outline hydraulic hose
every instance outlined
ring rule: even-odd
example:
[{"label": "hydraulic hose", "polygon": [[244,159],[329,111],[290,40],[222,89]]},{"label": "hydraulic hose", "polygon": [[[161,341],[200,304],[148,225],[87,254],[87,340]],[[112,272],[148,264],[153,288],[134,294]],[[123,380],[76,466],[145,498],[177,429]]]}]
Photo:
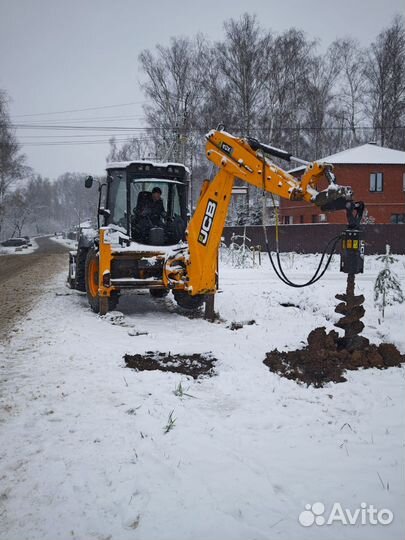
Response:
[{"label": "hydraulic hose", "polygon": [[[322,254],[320,261],[316,270],[312,277],[307,282],[300,284],[292,282],[286,275],[282,267],[279,250],[276,251],[277,266],[273,259],[268,241],[266,227],[263,225],[266,247],[271,265],[277,276],[282,282],[291,287],[298,288],[303,288],[312,285],[322,278],[329,266],[338,243],[342,235],[339,235],[329,240]],[[327,254],[328,248],[332,243],[332,249],[328,256],[327,260],[323,269],[321,270],[324,259]]]},{"label": "hydraulic hose", "polygon": [[[292,282],[286,275],[282,267],[279,248],[279,232],[278,211],[274,199],[273,194],[271,194],[276,221],[276,228],[275,232],[276,242],[276,252],[277,266],[274,261],[270,249],[266,227],[264,223],[265,197],[265,157],[263,153],[262,159],[263,159],[262,175],[263,185],[263,200],[262,223],[266,247],[271,265],[277,276],[282,282],[291,287],[296,288],[303,288],[314,284],[322,278],[329,266],[338,243],[342,236],[342,233],[332,238],[327,244],[322,253],[320,261],[313,275],[307,282],[300,284]],[[322,265],[331,244],[332,246],[331,252],[330,252],[324,267],[322,270]]]}]

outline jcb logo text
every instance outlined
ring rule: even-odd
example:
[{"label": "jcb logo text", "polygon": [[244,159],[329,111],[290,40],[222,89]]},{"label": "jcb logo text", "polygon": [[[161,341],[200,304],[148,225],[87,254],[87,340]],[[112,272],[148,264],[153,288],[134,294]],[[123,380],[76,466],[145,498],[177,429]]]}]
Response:
[{"label": "jcb logo text", "polygon": [[202,223],[198,238],[198,242],[205,246],[207,243],[209,236],[209,234],[213,224],[213,221],[217,207],[217,203],[213,200],[209,200],[207,206]]}]

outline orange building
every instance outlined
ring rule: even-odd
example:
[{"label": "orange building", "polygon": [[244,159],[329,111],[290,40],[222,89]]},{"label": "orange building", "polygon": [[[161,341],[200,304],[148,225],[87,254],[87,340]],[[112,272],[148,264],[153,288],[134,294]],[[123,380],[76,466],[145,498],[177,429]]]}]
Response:
[{"label": "orange building", "polygon": [[[366,222],[384,224],[390,223],[405,224],[405,152],[382,147],[374,143],[369,143],[317,160],[333,164],[336,178],[338,184],[352,186],[354,193],[354,200],[364,202],[366,206]],[[280,200],[281,223],[286,224],[327,223],[346,223],[346,217],[344,212],[323,212],[307,202]],[[288,172],[295,176],[300,176],[306,167],[300,166]],[[318,189],[322,190],[328,186],[326,180],[322,180],[318,185]]]}]

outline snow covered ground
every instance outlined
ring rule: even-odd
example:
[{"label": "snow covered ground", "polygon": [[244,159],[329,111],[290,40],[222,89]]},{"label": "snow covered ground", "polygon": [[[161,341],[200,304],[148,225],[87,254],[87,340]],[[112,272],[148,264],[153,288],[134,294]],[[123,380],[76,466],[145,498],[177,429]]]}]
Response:
[{"label": "snow covered ground", "polygon": [[0,256],[3,255],[23,255],[31,253],[35,251],[38,247],[37,242],[36,244],[35,239],[30,239],[31,246],[8,247],[7,247],[0,245]]},{"label": "snow covered ground", "polygon": [[64,245],[72,250],[73,250],[77,249],[78,241],[65,238],[64,238],[60,235],[56,236],[50,236],[49,238],[54,241],[62,245]]},{"label": "snow covered ground", "polygon": [[[119,326],[111,315],[101,319],[89,311],[85,295],[65,289],[65,272],[47,286],[42,299],[18,328],[10,344],[0,346],[1,390],[0,412],[2,439],[0,466],[0,538],[6,540],[42,539],[183,540],[217,538],[222,540],[313,539],[402,539],[405,526],[404,450],[405,438],[404,404],[405,368],[348,372],[348,382],[317,389],[297,385],[270,372],[262,363],[266,352],[275,348],[292,349],[302,346],[309,331],[318,326],[334,327],[335,293],[345,291],[345,275],[339,274],[337,258],[332,269],[314,287],[294,290],[277,281],[266,260],[259,269],[220,268],[222,293],[217,295],[216,308],[225,322],[215,324],[182,316],[170,299],[154,300],[144,293],[123,297],[118,308],[124,316]],[[153,350],[176,353],[211,352],[218,359],[215,377],[195,381],[175,373],[137,372],[124,368],[123,355]],[[365,335],[375,342],[392,341],[405,353],[405,305],[389,308],[383,325],[379,326],[372,299],[372,288],[380,263],[368,256],[365,274],[357,278],[357,291],[366,294]],[[334,502],[353,512],[363,503],[390,510],[395,515],[391,524],[324,524],[305,527],[297,520],[307,504],[323,502],[326,518]],[[308,278],[315,263],[315,256],[284,256],[287,273],[296,280]],[[251,320],[257,322],[234,332],[228,328],[229,322]],[[404,284],[405,257],[401,257],[395,268]],[[163,432],[172,411],[176,424],[167,434]],[[180,382],[188,396],[178,397],[174,392]],[[301,307],[281,307],[286,301]],[[148,335],[133,336],[134,329]]]}]

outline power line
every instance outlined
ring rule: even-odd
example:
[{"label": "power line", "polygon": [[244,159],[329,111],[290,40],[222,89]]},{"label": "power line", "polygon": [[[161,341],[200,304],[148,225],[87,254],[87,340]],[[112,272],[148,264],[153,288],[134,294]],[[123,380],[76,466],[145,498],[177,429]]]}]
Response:
[{"label": "power line", "polygon": [[[57,146],[64,146],[81,145],[108,144],[110,141],[110,139],[100,139],[98,140],[80,140],[58,141],[30,141],[23,143],[23,147],[34,147]],[[153,139],[149,137],[144,137],[135,139],[140,142],[153,142]],[[116,140],[116,142],[121,143],[130,142],[134,139],[130,138],[121,138]]]},{"label": "power line", "polygon": [[[154,126],[156,127],[144,126],[95,126],[51,124],[19,124],[17,123],[10,126],[19,129],[31,129],[56,130],[111,131],[157,131],[176,132],[180,129],[176,127]],[[347,131],[351,132],[354,130],[372,130],[405,129],[405,126],[361,126],[357,127],[327,126],[323,127],[315,126],[288,126],[284,127],[279,127],[277,131]],[[186,131],[189,133],[205,133],[209,128],[194,128]],[[236,132],[243,132],[243,127],[234,126],[226,129]],[[266,128],[256,128],[252,131],[268,133],[270,130]]]},{"label": "power line", "polygon": [[[18,140],[25,139],[62,139],[77,138],[100,137],[106,137],[106,134],[103,133],[99,134],[95,133],[89,134],[79,134],[75,133],[74,135],[66,135],[68,134],[60,135],[55,135],[51,134],[45,135],[23,135],[19,136]],[[117,132],[110,136],[110,138],[114,137],[123,136],[128,136],[128,133],[122,132]]]},{"label": "power line", "polygon": [[83,130],[93,131],[91,130],[100,131],[136,131],[148,129],[154,129],[146,126],[142,127],[114,126],[91,126],[77,125],[41,124],[21,124],[17,123],[15,124],[11,124],[11,127],[18,129],[30,129],[53,130]]},{"label": "power line", "polygon": [[[91,122],[95,122],[108,121],[106,122],[121,120],[135,120],[144,119],[144,115],[120,115],[118,116],[109,116],[101,117],[93,116],[89,117],[73,118],[56,119],[46,120],[47,125],[51,125],[52,126],[56,125],[69,123],[74,122],[84,123]],[[31,125],[42,125],[41,121],[34,121],[29,123]]]},{"label": "power line", "polygon": [[[63,135],[56,135],[51,133],[38,135],[23,135],[19,136],[22,146],[29,147],[59,146],[107,144],[113,136],[117,143],[131,142],[135,138],[139,141],[154,141],[153,136],[162,136],[174,134],[179,132],[179,127],[157,126],[153,127],[147,126],[97,126],[61,124],[21,123],[11,124],[15,128],[22,130],[61,131]],[[299,126],[278,127],[280,131],[287,131],[316,132],[329,131],[352,132],[353,128],[338,126],[319,127],[315,126]],[[405,129],[405,126],[387,126],[383,127],[377,126],[356,126],[354,130],[368,131],[370,130],[374,132],[383,129]],[[194,128],[187,131],[189,135],[203,136],[207,129]],[[256,128],[255,132],[264,133],[268,138],[270,130],[266,128]],[[227,129],[236,133],[243,133],[243,128],[234,126]],[[69,130],[75,134],[68,135]],[[80,135],[80,131],[87,132]]]},{"label": "power line", "polygon": [[65,114],[67,113],[78,112],[96,110],[115,108],[146,103],[143,101],[138,101],[136,102],[132,102],[120,104],[108,105],[97,107],[93,107],[77,109],[65,110],[61,111],[47,112],[35,113],[19,115],[12,115],[16,118],[40,116],[46,116],[58,114]]}]

